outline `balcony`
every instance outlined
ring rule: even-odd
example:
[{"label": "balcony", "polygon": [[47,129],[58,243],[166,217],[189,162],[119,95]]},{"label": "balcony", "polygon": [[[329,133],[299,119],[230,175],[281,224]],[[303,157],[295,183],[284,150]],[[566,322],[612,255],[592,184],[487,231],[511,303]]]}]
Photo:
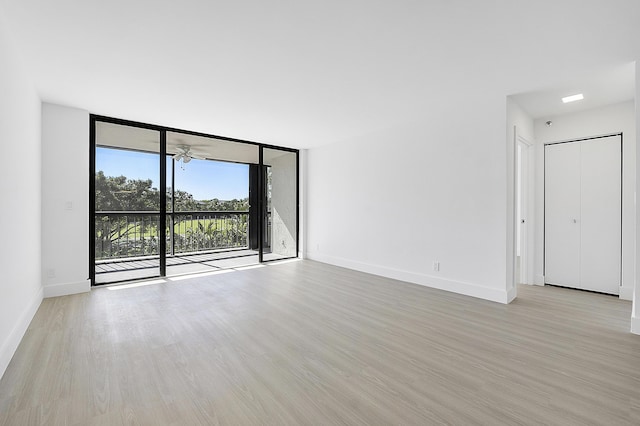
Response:
[{"label": "balcony", "polygon": [[288,259],[298,256],[298,217],[299,213],[298,154],[295,150],[274,148],[209,136],[188,134],[149,125],[125,124],[101,117],[95,120],[95,132],[92,144],[94,154],[91,166],[94,174],[92,189],[93,194],[90,232],[92,240],[90,275],[93,285],[237,267],[266,261]]},{"label": "balcony", "polygon": [[[258,263],[258,250],[250,248],[249,233],[249,211],[183,211],[165,214],[168,225],[166,235],[167,275],[209,271]],[[95,213],[95,250],[96,284],[100,284],[158,276],[160,264],[159,254],[160,244],[160,213],[156,211],[100,211]],[[268,253],[269,242],[265,241],[265,248]],[[265,235],[270,235],[268,224]]]}]

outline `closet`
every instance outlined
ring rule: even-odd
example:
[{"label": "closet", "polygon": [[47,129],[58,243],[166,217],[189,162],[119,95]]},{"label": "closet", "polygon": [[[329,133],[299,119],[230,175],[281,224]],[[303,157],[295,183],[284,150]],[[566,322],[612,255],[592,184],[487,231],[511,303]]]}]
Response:
[{"label": "closet", "polygon": [[544,151],[545,179],[544,185],[545,197],[544,211],[545,261],[545,283],[618,295],[621,282],[621,210],[622,134],[545,145]]}]

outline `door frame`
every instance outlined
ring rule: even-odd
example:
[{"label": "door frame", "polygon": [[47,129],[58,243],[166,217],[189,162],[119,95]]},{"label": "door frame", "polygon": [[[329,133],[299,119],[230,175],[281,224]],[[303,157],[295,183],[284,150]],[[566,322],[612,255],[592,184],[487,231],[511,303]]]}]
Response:
[{"label": "door frame", "polygon": [[[534,192],[532,186],[533,181],[532,174],[534,168],[532,166],[532,152],[533,142],[524,137],[518,133],[516,128],[514,133],[515,135],[514,148],[514,186],[515,190],[514,199],[514,217],[515,226],[514,235],[516,240],[514,254],[514,272],[516,269],[517,257],[518,249],[520,252],[520,276],[516,278],[515,284],[534,284],[533,273],[533,254],[534,252],[532,234],[533,236],[534,199],[533,201]],[[518,221],[517,208],[520,208],[521,216],[524,217],[524,227]],[[518,230],[521,231],[520,243],[518,248]],[[518,159],[518,148],[520,148],[521,155],[519,163]],[[520,195],[520,206],[518,206],[518,195]],[[520,175],[520,185],[518,185],[518,175]]]},{"label": "door frame", "polygon": [[[532,186],[534,182],[533,175],[535,168],[531,163],[533,160],[532,148],[535,143],[521,135],[518,130],[518,126],[513,125],[512,156],[513,173],[512,178],[512,203],[513,208],[510,213],[512,216],[512,251],[513,255],[510,259],[511,267],[511,279],[515,290],[520,283],[533,284],[534,256],[533,237],[532,220],[534,216],[534,192]],[[519,224],[517,215],[518,207],[518,192],[522,189],[518,187],[518,175],[519,171],[518,158],[518,146],[526,146],[527,158],[527,171],[523,175],[527,188],[526,201],[527,207],[526,218],[527,216],[526,236],[527,244],[525,257],[521,257],[520,277],[516,276],[518,258],[517,254],[518,250],[518,240],[517,236]],[[523,283],[521,279],[523,269],[525,269],[527,276]]]}]

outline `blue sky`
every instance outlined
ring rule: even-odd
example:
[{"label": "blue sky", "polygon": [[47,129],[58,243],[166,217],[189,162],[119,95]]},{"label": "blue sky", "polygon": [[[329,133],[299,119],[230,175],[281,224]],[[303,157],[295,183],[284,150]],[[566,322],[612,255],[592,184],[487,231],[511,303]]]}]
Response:
[{"label": "blue sky", "polygon": [[[216,198],[221,200],[242,199],[248,197],[248,165],[216,161],[192,159],[189,163],[184,165],[184,170],[181,162],[175,165],[176,176],[175,180],[176,189],[183,190],[192,194],[196,200],[206,200]],[[119,176],[123,175],[130,179],[152,179],[154,188],[159,188],[159,166],[157,154],[145,153],[96,147],[96,171],[103,171],[106,176]],[[167,171],[169,183],[171,169],[168,165]]]}]

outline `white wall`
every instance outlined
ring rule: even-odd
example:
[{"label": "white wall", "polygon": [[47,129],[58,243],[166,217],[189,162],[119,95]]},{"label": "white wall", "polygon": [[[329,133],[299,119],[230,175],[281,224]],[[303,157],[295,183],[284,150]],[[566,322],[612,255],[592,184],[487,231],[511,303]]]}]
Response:
[{"label": "white wall", "polygon": [[[307,172],[306,249],[308,258],[371,273],[505,303],[510,299],[507,289],[506,258],[506,205],[507,201],[505,145],[505,98],[478,93],[468,93],[465,102],[454,101],[450,106],[443,100],[434,101],[433,108],[424,110],[422,122],[376,132],[340,143],[312,149],[308,151]],[[440,271],[433,271],[433,261],[440,261]]]},{"label": "white wall", "polygon": [[[271,202],[271,216],[272,226],[271,249],[273,253],[281,256],[292,257],[297,256],[296,247],[296,197],[297,193],[296,182],[296,154],[284,151],[279,155],[275,156],[270,162],[272,175]],[[268,150],[273,155],[279,151]]]},{"label": "white wall", "polygon": [[[543,264],[543,236],[544,194],[543,190],[544,174],[543,158],[544,154],[543,147],[545,143],[623,132],[623,180],[622,279],[622,287],[620,291],[620,297],[631,301],[635,279],[635,259],[636,211],[634,198],[636,186],[636,144],[635,105],[634,101],[621,103],[600,108],[566,115],[545,117],[535,120],[534,127],[535,132],[537,165],[536,170],[536,251],[535,274],[542,280]],[[544,123],[549,120],[554,123],[549,127]]]},{"label": "white wall", "polygon": [[528,141],[533,142],[535,138],[534,127],[534,121],[529,114],[522,109],[511,97],[507,97],[507,122],[508,140],[509,146],[513,147],[514,136],[513,131],[515,125],[517,128],[517,133]]},{"label": "white wall", "polygon": [[307,157],[308,151],[302,148],[299,152],[299,169],[298,173],[299,185],[299,222],[298,247],[299,245],[298,257],[302,259],[306,258],[306,240],[307,236],[306,227],[306,218],[307,212],[306,208],[307,204],[307,196],[308,192],[307,187]]},{"label": "white wall", "polygon": [[0,211],[0,222],[2,226],[2,242],[0,246],[0,349],[0,378],[4,372],[42,299],[42,287],[40,277],[40,233],[41,201],[40,166],[41,155],[40,140],[40,100],[24,68],[12,41],[5,31],[6,26],[0,13],[0,148],[3,158],[0,174],[0,193],[3,199]]},{"label": "white wall", "polygon": [[90,290],[89,270],[89,115],[87,111],[51,104],[45,102],[42,107],[42,276],[45,297],[51,297]]}]

